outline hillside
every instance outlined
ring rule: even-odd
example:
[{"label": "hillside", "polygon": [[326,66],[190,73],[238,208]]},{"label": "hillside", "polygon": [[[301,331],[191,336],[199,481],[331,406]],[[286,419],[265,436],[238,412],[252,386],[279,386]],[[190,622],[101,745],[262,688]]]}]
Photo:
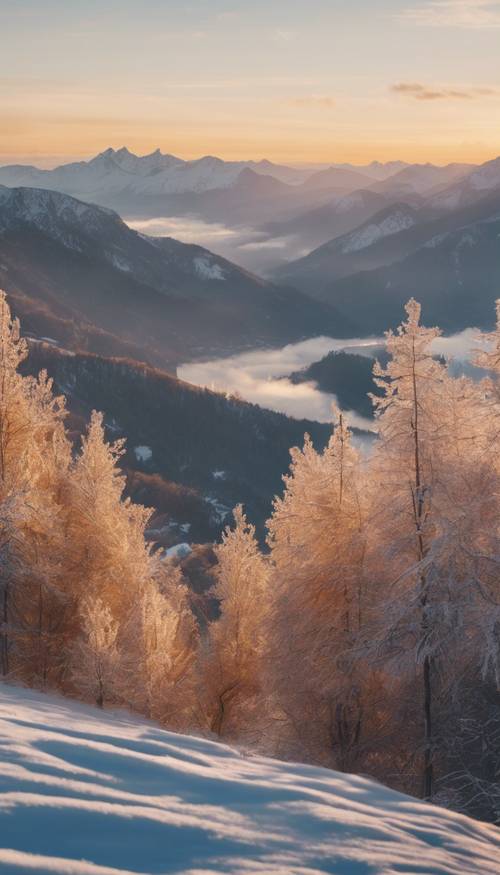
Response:
[{"label": "hillside", "polygon": [[421,220],[418,211],[406,203],[395,203],[371,215],[368,219],[345,233],[341,232],[336,236],[303,257],[283,266],[274,272],[275,279],[284,283],[291,283],[314,294],[316,289],[321,289],[330,281],[372,267],[374,255],[382,248],[379,244],[396,234],[399,240],[401,234],[419,224]]},{"label": "hillside", "polygon": [[395,327],[398,321],[397,313],[410,297],[418,298],[425,311],[427,324],[439,324],[443,331],[453,333],[468,327],[491,328],[493,324],[494,303],[497,297],[500,280],[499,246],[500,218],[499,214],[483,221],[473,222],[455,230],[446,231],[429,239],[419,248],[403,259],[379,268],[356,273],[328,284],[323,289],[323,294],[347,320],[358,314],[358,329],[360,333],[378,333],[388,326]]},{"label": "hillside", "polygon": [[491,875],[498,872],[500,833],[497,829],[391,791],[364,778],[256,757],[246,757],[229,747],[199,738],[174,734],[126,713],[107,713],[60,698],[2,685],[0,689],[1,777],[0,804],[0,866],[4,872],[72,873],[78,875],[114,875],[132,873],[257,873],[289,875],[386,875],[397,872],[405,875]]}]

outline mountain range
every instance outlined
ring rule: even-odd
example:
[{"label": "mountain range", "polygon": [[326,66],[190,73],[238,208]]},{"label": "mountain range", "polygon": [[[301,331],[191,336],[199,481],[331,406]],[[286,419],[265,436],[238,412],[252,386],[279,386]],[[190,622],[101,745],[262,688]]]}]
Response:
[{"label": "mountain range", "polygon": [[[0,166],[0,185],[50,189],[116,210],[132,224],[153,218],[178,220],[181,216],[189,224],[193,219],[207,225],[206,247],[252,272],[266,275],[335,238],[355,230],[379,211],[401,202],[416,210],[424,210],[426,219],[437,218],[474,203],[500,184],[500,158],[482,165],[452,164],[442,167],[430,164],[378,163],[362,166],[334,164],[320,168],[288,167],[267,161],[224,161],[209,155],[191,162],[157,150],[148,155],[137,156],[124,147],[117,150],[109,148],[89,160],[65,164],[50,170],[20,165]],[[197,238],[190,234],[186,242]],[[215,226],[217,234],[209,234]]]}]

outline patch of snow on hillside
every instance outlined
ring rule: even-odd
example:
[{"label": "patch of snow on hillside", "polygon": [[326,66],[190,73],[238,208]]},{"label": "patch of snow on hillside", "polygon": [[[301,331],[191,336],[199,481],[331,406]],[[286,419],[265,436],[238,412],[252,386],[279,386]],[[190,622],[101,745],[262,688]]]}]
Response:
[{"label": "patch of snow on hillside", "polygon": [[121,873],[163,873],[195,875],[259,873],[263,875],[388,875],[396,872],[400,875],[497,875],[500,850],[499,829],[404,796],[365,779],[314,767],[245,756],[222,744],[160,730],[155,724],[123,712],[107,712],[57,697],[0,684],[0,870],[11,873],[33,872],[75,875],[117,875]]},{"label": "patch of snow on hillside", "polygon": [[136,457],[137,461],[144,463],[150,460],[153,454],[151,449],[149,446],[141,445],[134,448],[134,453]]},{"label": "patch of snow on hillside", "polygon": [[211,496],[206,496],[203,500],[210,505],[210,514],[214,523],[221,524],[231,515],[231,508],[225,505],[216,498]]},{"label": "patch of snow on hillside", "polygon": [[210,280],[225,280],[225,275],[223,270],[220,265],[211,262],[208,256],[199,256],[193,259],[195,271],[200,278]]},{"label": "patch of snow on hillside", "polygon": [[192,553],[192,547],[187,543],[183,542],[173,546],[169,548],[165,551],[165,558],[171,558],[182,559],[186,557]]},{"label": "patch of snow on hillside", "polygon": [[123,272],[130,272],[131,268],[129,264],[123,259],[115,254],[111,254],[111,260],[112,264],[119,270]]}]

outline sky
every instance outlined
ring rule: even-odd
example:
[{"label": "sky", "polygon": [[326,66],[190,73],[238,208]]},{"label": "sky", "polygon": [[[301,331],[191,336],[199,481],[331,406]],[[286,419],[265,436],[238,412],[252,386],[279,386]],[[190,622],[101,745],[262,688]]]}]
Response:
[{"label": "sky", "polygon": [[110,146],[125,146],[142,155],[158,148],[189,159],[212,153],[226,159],[266,158],[291,163],[367,162],[372,160],[449,161],[485,161],[500,153],[500,0],[237,0],[31,0],[13,0],[0,4],[0,164],[31,161],[42,166],[88,157]]}]

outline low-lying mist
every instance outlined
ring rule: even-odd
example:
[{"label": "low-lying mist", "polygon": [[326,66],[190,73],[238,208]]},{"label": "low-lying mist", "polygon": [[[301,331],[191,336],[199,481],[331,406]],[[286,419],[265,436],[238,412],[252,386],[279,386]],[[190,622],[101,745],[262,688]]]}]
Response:
[{"label": "low-lying mist", "polygon": [[183,243],[200,245],[252,272],[264,274],[281,265],[306,254],[309,250],[300,245],[294,236],[280,237],[272,237],[260,230],[249,227],[230,227],[220,223],[208,223],[197,217],[183,216],[179,217],[163,217],[147,219],[125,219],[126,223],[132,228],[142,233],[153,236],[170,236]]},{"label": "low-lying mist", "polygon": [[[314,382],[294,384],[287,378],[294,372],[300,370],[321,359],[331,351],[338,350],[375,357],[385,341],[380,337],[340,339],[321,336],[277,349],[265,349],[248,352],[226,358],[186,363],[178,367],[177,372],[180,378],[196,385],[240,396],[245,400],[275,411],[300,419],[304,418],[321,422],[330,422],[332,418],[332,404],[338,404],[334,395],[320,391]],[[439,338],[434,345],[435,352],[448,358],[454,373],[475,373],[470,362],[478,346],[476,329],[468,328],[456,335]],[[374,422],[350,410],[348,417],[351,425],[364,430],[374,430]]]}]

